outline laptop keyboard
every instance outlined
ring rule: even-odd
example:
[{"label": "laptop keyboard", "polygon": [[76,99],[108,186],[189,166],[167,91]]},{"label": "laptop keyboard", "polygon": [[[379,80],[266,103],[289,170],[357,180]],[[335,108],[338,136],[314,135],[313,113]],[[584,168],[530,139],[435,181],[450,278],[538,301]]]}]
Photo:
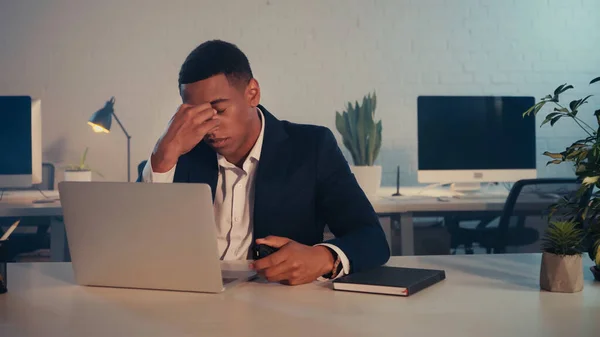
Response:
[{"label": "laptop keyboard", "polygon": [[222,278],[222,281],[224,285],[227,284],[231,283],[237,280],[236,278]]}]

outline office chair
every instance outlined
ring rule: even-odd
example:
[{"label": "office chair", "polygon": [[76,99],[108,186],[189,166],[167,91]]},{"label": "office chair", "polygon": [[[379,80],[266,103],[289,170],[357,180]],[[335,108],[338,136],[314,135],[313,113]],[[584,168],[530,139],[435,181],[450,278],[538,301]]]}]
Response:
[{"label": "office chair", "polygon": [[[50,245],[50,240],[48,232],[51,220],[49,217],[23,217],[18,228],[33,227],[37,227],[35,233],[22,233],[16,232],[11,235],[10,240],[10,244],[7,252],[9,260],[14,260],[18,255],[33,252],[42,249],[49,249]],[[55,168],[53,164],[49,163],[42,163],[42,182],[39,184],[34,184],[32,187],[16,189],[14,190],[54,190],[55,182]],[[9,226],[20,218],[0,218],[0,226]],[[0,227],[0,236],[3,232]],[[40,198],[44,197],[40,192]]]},{"label": "office chair", "polygon": [[146,165],[147,161],[148,160],[143,160],[145,161],[140,162],[140,165],[139,163],[137,169],[138,173],[138,177],[136,181],[137,182],[142,182],[143,180],[143,170]]},{"label": "office chair", "polygon": [[[548,214],[550,206],[563,197],[574,198],[581,185],[579,180],[572,178],[545,178],[541,179],[528,179],[517,181],[510,190],[497,226],[491,226],[496,217],[490,216],[481,219],[480,223],[474,228],[464,228],[459,226],[460,217],[456,217],[447,219],[447,224],[451,237],[451,246],[453,250],[463,244],[468,255],[473,253],[472,247],[476,243],[481,247],[485,249],[488,254],[506,253],[506,247],[518,247],[532,244],[539,240],[543,233],[539,233],[536,229],[525,227],[526,217],[538,212],[541,219]],[[591,194],[591,190],[578,201],[583,205],[588,202]],[[533,197],[537,198],[535,203],[528,202]],[[548,202],[540,202],[540,197]]]}]

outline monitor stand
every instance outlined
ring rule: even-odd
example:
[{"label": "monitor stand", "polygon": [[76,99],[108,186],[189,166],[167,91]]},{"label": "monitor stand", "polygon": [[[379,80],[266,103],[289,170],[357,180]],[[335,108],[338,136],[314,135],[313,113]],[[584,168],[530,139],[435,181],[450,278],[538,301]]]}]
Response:
[{"label": "monitor stand", "polygon": [[481,192],[481,184],[479,183],[455,183],[451,184],[451,191],[463,194],[480,194]]}]

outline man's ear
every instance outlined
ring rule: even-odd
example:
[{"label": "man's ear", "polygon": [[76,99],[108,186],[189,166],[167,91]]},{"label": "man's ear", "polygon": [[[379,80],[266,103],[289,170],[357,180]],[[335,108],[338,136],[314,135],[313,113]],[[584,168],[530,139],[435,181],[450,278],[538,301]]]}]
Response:
[{"label": "man's ear", "polygon": [[249,82],[246,88],[245,92],[245,96],[247,101],[249,105],[253,107],[257,107],[260,103],[260,87],[258,82],[256,79],[252,78]]}]

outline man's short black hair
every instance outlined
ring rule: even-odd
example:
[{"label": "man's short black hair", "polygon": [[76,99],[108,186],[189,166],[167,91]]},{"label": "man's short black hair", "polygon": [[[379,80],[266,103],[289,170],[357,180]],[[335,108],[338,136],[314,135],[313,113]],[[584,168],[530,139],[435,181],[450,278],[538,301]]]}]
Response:
[{"label": "man's short black hair", "polygon": [[210,40],[201,44],[190,53],[182,65],[179,74],[179,85],[197,82],[219,74],[224,74],[231,85],[246,85],[253,77],[249,62],[245,54],[235,45],[231,43],[219,40]]}]

